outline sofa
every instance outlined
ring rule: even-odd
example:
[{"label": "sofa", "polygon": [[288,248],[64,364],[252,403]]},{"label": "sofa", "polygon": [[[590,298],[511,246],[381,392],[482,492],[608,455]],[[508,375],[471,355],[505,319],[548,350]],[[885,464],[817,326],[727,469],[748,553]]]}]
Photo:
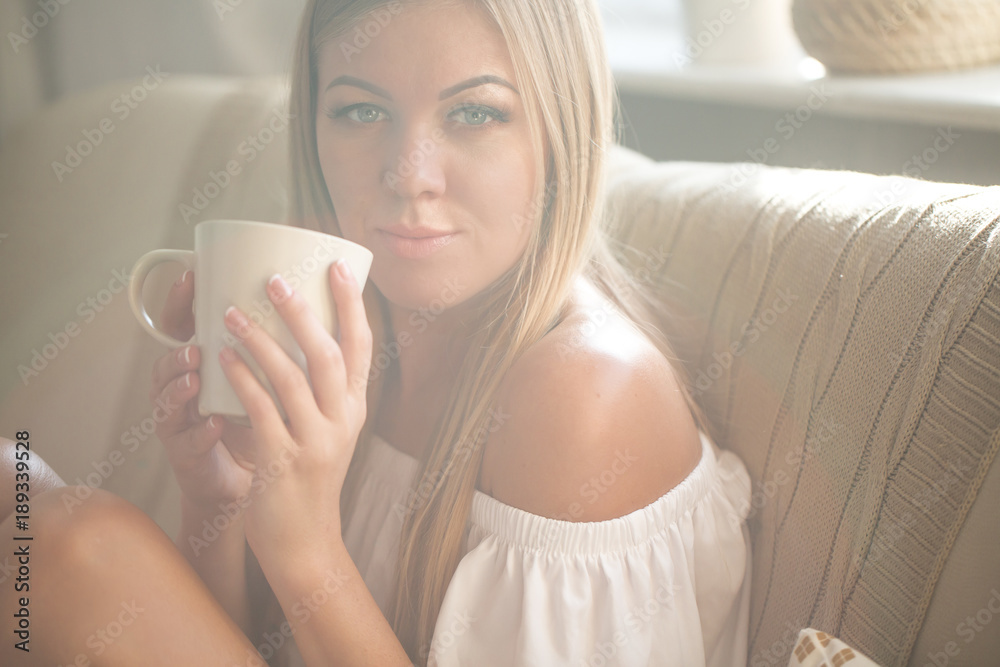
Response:
[{"label": "sofa", "polygon": [[[828,632],[885,667],[994,664],[1000,652],[1000,524],[993,513],[1000,502],[1000,472],[994,462],[1000,436],[1000,188],[926,182],[904,177],[738,164],[656,162],[619,145],[610,150],[607,215],[622,257],[663,299],[658,325],[668,332],[718,444],[741,455],[754,483],[747,519],[754,545],[748,665],[787,664],[801,628]],[[288,201],[286,82],[280,78],[215,78],[148,72],[138,79],[116,82],[60,102],[5,136],[0,157],[0,276],[5,284],[0,323],[0,435],[29,430],[34,448],[69,484],[108,489],[138,505],[172,536],[179,526],[179,491],[154,430],[160,412],[147,398],[152,362],[165,350],[141,330],[128,307],[127,276],[136,259],[153,248],[191,248],[196,222],[214,218],[244,218],[283,223]],[[146,282],[152,313],[181,267],[164,266]]]}]

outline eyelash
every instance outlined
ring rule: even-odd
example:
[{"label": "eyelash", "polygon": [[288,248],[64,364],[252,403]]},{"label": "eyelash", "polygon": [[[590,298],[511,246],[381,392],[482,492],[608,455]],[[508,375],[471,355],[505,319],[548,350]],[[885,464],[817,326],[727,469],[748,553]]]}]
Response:
[{"label": "eyelash", "polygon": [[[448,117],[459,111],[480,111],[491,117],[498,123],[505,123],[509,121],[510,110],[502,106],[498,107],[476,104],[462,104],[449,111]],[[335,120],[346,116],[352,111],[356,109],[369,108],[377,110],[381,113],[387,115],[385,111],[373,104],[367,103],[358,103],[335,110],[328,110],[326,115],[330,118]],[[490,123],[474,124],[462,123],[470,127],[484,127],[492,124]],[[347,119],[358,125],[372,125],[376,122],[366,123]]]}]

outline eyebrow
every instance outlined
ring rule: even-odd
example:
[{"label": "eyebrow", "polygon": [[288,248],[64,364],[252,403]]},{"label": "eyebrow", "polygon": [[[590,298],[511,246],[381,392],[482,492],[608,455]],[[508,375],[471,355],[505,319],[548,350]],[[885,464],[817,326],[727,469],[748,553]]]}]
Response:
[{"label": "eyebrow", "polygon": [[[439,96],[439,100],[444,100],[464,90],[474,87],[487,84],[496,84],[504,86],[512,90],[519,95],[519,93],[515,87],[503,78],[495,75],[482,75],[461,82],[442,91]],[[332,80],[327,86],[324,91],[338,85],[351,85],[365,90],[391,101],[392,97],[386,90],[362,79],[347,75],[342,75]]]}]

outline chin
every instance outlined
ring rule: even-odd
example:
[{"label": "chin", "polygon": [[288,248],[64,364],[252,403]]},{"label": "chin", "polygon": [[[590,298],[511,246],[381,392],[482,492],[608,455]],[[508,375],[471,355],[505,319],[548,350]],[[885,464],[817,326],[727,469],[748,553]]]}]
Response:
[{"label": "chin", "polygon": [[439,315],[446,310],[459,304],[472,296],[471,281],[466,277],[457,277],[453,276],[437,278],[410,275],[398,270],[386,273],[374,271],[374,266],[370,279],[388,301],[401,308],[414,311],[427,310]]}]

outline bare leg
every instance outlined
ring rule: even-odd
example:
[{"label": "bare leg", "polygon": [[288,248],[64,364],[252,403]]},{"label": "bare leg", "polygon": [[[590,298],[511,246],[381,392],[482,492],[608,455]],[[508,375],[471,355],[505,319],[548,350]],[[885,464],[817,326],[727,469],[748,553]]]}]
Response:
[{"label": "bare leg", "polygon": [[[264,665],[252,644],[221,607],[166,534],[139,508],[109,492],[98,489],[82,504],[67,503],[76,487],[60,487],[44,491],[31,498],[29,530],[16,530],[14,514],[0,524],[0,553],[7,555],[27,546],[29,551],[30,591],[14,591],[20,573],[11,571],[0,584],[0,665],[101,665],[114,666],[153,665],[204,665],[209,666]],[[30,654],[16,649],[17,611],[23,607],[21,597],[28,597]],[[14,536],[32,535],[32,541],[15,541]],[[5,486],[0,493],[11,495],[11,489]]]}]

